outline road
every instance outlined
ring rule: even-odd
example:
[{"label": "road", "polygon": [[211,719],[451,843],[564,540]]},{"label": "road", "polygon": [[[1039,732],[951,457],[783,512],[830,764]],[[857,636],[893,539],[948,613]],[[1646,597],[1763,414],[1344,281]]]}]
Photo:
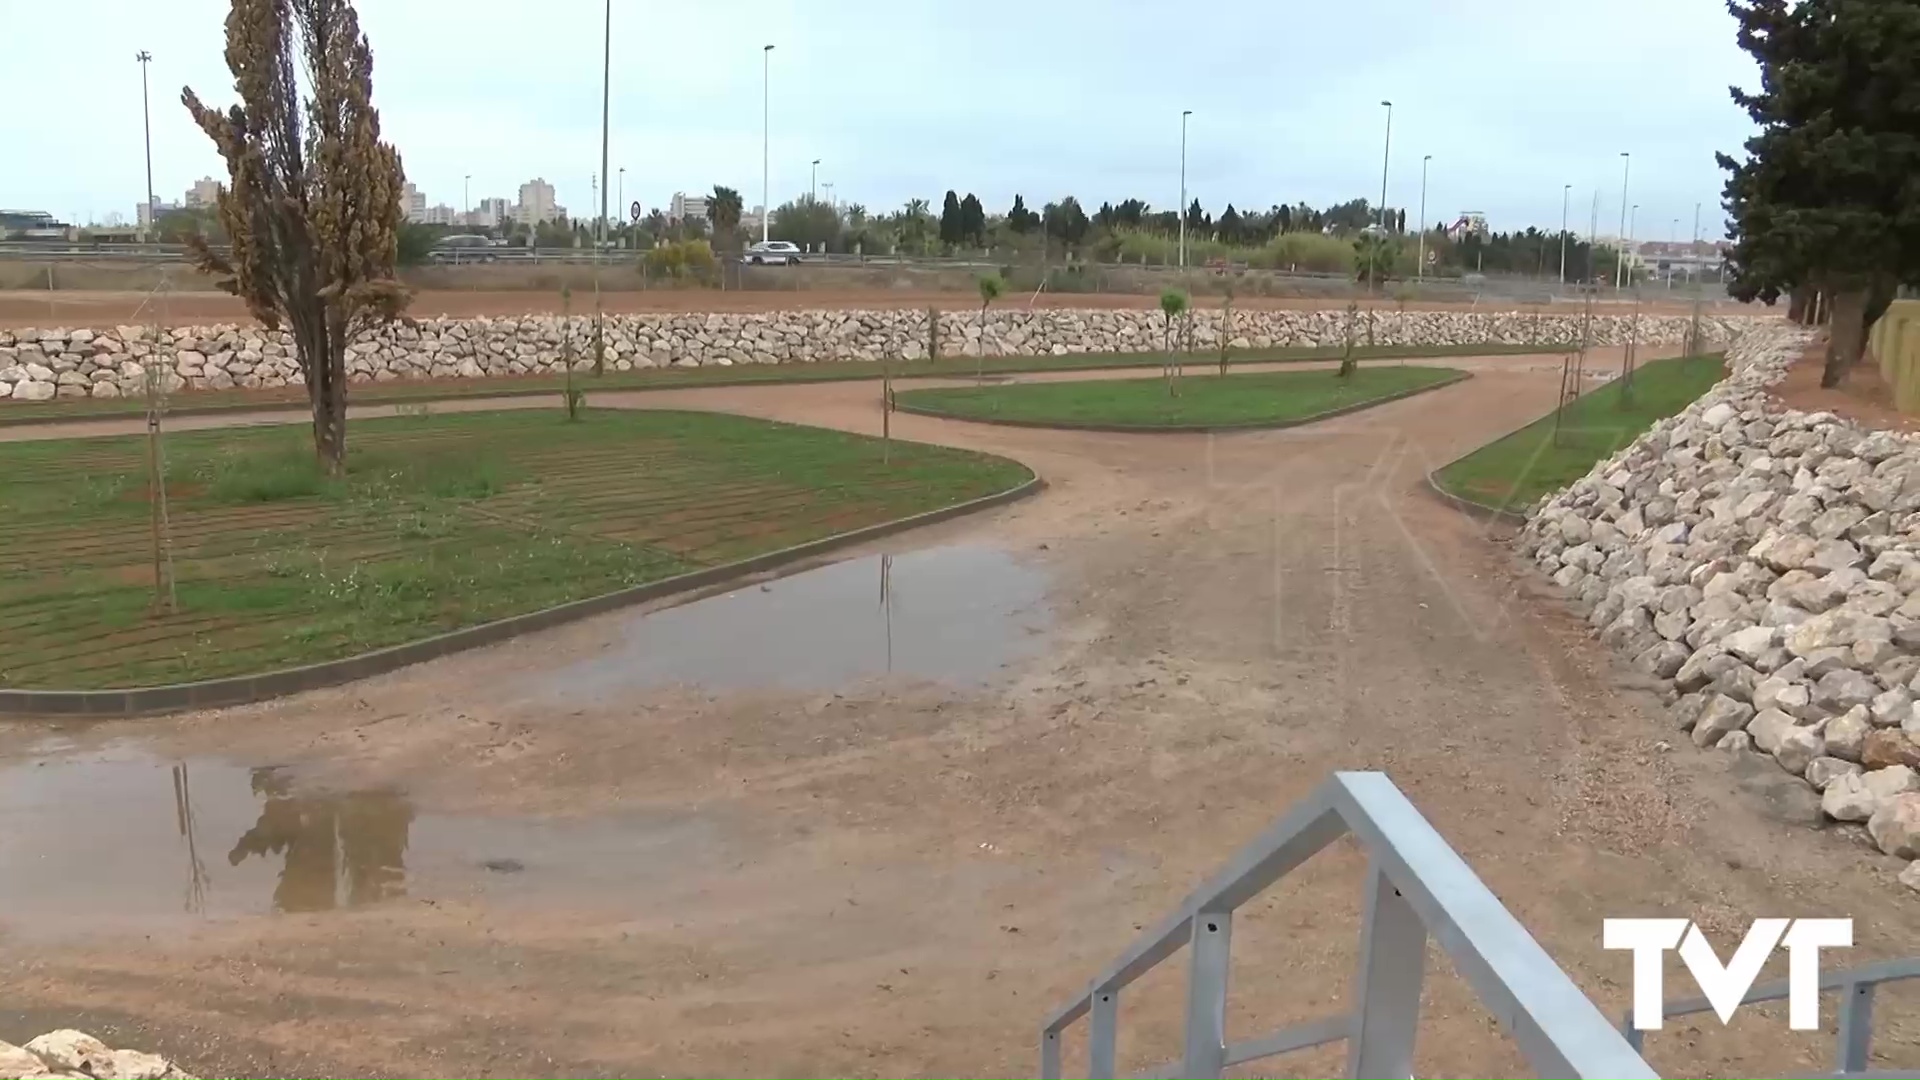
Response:
[{"label": "road", "polygon": [[[896,417],[896,435],[1004,453],[1032,465],[1050,485],[1035,499],[854,552],[834,567],[649,616],[618,613],[346,687],[254,707],[143,722],[0,728],[0,891],[0,1039],[67,1025],[177,1057],[204,1075],[1022,1074],[1032,1071],[1039,1019],[1242,843],[1338,768],[1385,769],[1581,985],[1614,1013],[1626,1008],[1629,959],[1598,947],[1603,916],[1668,914],[1696,918],[1725,950],[1756,914],[1855,917],[1854,963],[1912,952],[1920,914],[1887,862],[1839,836],[1810,830],[1777,768],[1748,772],[1672,737],[1655,702],[1476,524],[1417,492],[1419,474],[1550,408],[1558,369],[1537,359],[1488,359],[1466,383],[1315,426],[1224,437],[1093,435]],[[1362,859],[1345,843],[1310,863],[1237,920],[1228,1034],[1243,1037],[1340,1009],[1353,966]],[[1824,1066],[1830,1042],[1786,1033],[1782,1011],[1752,1011],[1725,1032],[1711,1018],[1650,1039],[1650,1058],[1668,1075],[1779,1075]],[[1417,1075],[1511,1075],[1521,1060],[1437,954],[1430,965]],[[879,423],[870,384],[831,384],[662,391],[601,404],[715,409],[871,433]],[[1176,1050],[1184,967],[1174,963],[1142,982],[1124,1010],[1121,1068],[1139,1068]],[[1875,1050],[1899,1067],[1920,1063],[1913,1011],[1890,1000],[1880,1010]],[[1270,1061],[1261,1075],[1326,1075],[1332,1053]],[[654,678],[676,656],[698,680],[683,686]],[[890,554],[890,601],[879,602],[878,554]],[[889,614],[885,675],[874,619]]]}]

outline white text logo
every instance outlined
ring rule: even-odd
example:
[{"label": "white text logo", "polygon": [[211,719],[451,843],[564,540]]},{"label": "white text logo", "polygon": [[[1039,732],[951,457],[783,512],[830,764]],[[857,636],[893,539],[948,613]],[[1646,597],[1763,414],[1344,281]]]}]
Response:
[{"label": "white text logo", "polygon": [[1849,947],[1852,943],[1852,920],[1832,918],[1763,918],[1755,920],[1728,963],[1723,964],[1696,924],[1677,918],[1608,918],[1603,923],[1603,948],[1633,952],[1633,1024],[1639,1030],[1658,1030],[1663,1026],[1663,953],[1677,947],[1679,955],[1722,1023],[1729,1022],[1777,945],[1788,950],[1789,1024],[1792,1030],[1818,1030],[1819,950],[1825,947]]}]

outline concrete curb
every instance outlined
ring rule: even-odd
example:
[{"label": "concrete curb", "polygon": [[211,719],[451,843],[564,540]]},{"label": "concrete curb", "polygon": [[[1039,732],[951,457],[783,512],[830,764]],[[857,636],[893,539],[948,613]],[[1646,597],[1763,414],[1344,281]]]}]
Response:
[{"label": "concrete curb", "polygon": [[1276,430],[1300,426],[1351,414],[1456,384],[1472,377],[1472,372],[1456,371],[1451,377],[1434,383],[1307,416],[1283,420],[1214,425],[1116,425],[1005,419],[968,416],[903,404],[897,392],[894,398],[895,411],[945,420],[1009,427],[1140,435],[1226,433]]},{"label": "concrete curb", "polygon": [[358,655],[260,674],[141,688],[90,690],[0,689],[0,716],[51,718],[123,718],[252,703],[383,674],[407,666],[678,593],[712,587],[852,545],[1013,503],[1042,491],[1046,483],[1036,474],[1014,488],[951,506],[819,539],[721,566],[709,568]]},{"label": "concrete curb", "polygon": [[1436,474],[1448,466],[1424,473],[1424,486],[1429,494],[1460,512],[1480,520],[1521,526],[1527,521],[1526,515],[1480,503],[1449,492],[1439,483]]}]

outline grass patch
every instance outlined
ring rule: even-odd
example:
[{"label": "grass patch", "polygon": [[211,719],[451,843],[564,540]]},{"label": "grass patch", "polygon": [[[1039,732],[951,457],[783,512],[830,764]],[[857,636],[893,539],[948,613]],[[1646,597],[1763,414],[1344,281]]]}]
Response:
[{"label": "grass patch", "polygon": [[1631,442],[1659,420],[1678,413],[1725,376],[1723,353],[1654,361],[1636,369],[1630,398],[1623,402],[1622,385],[1616,380],[1568,404],[1562,416],[1557,440],[1553,413],[1442,468],[1434,478],[1450,494],[1490,508],[1520,510],[1585,475],[1595,464]]},{"label": "grass patch", "polygon": [[959,418],[1047,425],[1091,425],[1148,429],[1164,427],[1221,427],[1274,425],[1297,421],[1429,387],[1458,378],[1460,373],[1451,369],[1413,366],[1360,368],[1344,380],[1331,370],[1222,375],[1189,375],[1179,379],[1179,396],[1170,396],[1164,379],[1126,379],[911,390],[896,395],[903,408]]},{"label": "grass patch", "polygon": [[896,440],[885,465],[878,439],[718,414],[605,410],[566,423],[557,409],[362,420],[351,425],[348,474],[331,480],[314,467],[306,427],[255,427],[168,435],[168,483],[180,611],[166,618],[153,615],[144,437],[0,443],[0,676],[0,686],[76,689],[137,686],[258,672],[349,655],[727,562],[1006,490],[1030,478],[1028,469],[1005,459]]},{"label": "grass patch", "polygon": [[[637,391],[709,386],[880,379],[879,366],[871,361],[832,362],[646,369],[598,376],[576,375],[576,384],[588,392]],[[1161,366],[1164,352],[1122,352],[976,359],[952,356],[936,361],[893,362],[895,379],[971,377],[978,361],[986,373],[1012,374],[1060,370],[1120,369]],[[349,395],[352,405],[407,404],[495,396],[560,395],[565,384],[562,375],[356,384]],[[171,397],[171,411],[180,414],[289,408],[307,409],[305,390],[297,386],[270,389],[182,392]],[[10,420],[57,420],[136,416],[144,412],[144,402],[137,398],[105,399],[79,398],[40,403],[0,401],[0,427]],[[1452,356],[1507,355],[1563,352],[1563,345],[1544,343],[1358,347],[1354,354],[1361,359],[1405,359]],[[1289,346],[1231,351],[1233,364],[1339,360],[1345,349],[1339,346]],[[1217,363],[1218,351],[1195,355],[1192,366]]]}]

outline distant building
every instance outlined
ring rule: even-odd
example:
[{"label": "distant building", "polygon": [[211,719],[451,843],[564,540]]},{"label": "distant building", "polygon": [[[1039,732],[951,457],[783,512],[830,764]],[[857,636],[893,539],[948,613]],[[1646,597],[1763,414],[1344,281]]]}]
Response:
[{"label": "distant building", "polygon": [[564,209],[556,203],[554,187],[542,178],[535,178],[519,186],[518,203],[511,210],[512,219],[518,224],[530,227],[564,216]]},{"label": "distant building", "polygon": [[427,211],[426,196],[411,182],[407,182],[403,185],[402,200],[403,217],[410,222],[423,222]]},{"label": "distant building", "polygon": [[459,212],[444,204],[438,204],[426,209],[418,221],[422,223],[432,225],[454,225],[460,216]]},{"label": "distant building", "polygon": [[211,208],[215,206],[218,194],[221,187],[219,182],[209,177],[203,177],[192,185],[184,195],[184,206],[188,208]]},{"label": "distant building", "polygon": [[676,191],[670,201],[667,214],[669,222],[677,222],[689,219],[710,220],[709,215],[708,198],[704,196],[689,196]]},{"label": "distant building", "polygon": [[145,204],[136,204],[136,221],[137,227],[143,230],[151,228],[156,217],[161,216],[181,208],[179,204],[163,202],[156,198],[151,205]]},{"label": "distant building", "polygon": [[49,212],[33,210],[0,209],[0,238],[64,238],[71,226],[57,220]]},{"label": "distant building", "polygon": [[1462,211],[1460,217],[1451,225],[1447,227],[1446,232],[1449,239],[1458,240],[1468,235],[1472,235],[1485,239],[1490,233],[1489,222],[1482,211]]},{"label": "distant building", "polygon": [[757,205],[752,208],[741,213],[740,229],[743,234],[758,234],[761,230],[765,212],[762,206]]},{"label": "distant building", "polygon": [[475,209],[468,214],[466,222],[469,226],[490,229],[497,229],[504,223],[513,219],[514,209],[506,198],[494,197],[482,198]]}]

